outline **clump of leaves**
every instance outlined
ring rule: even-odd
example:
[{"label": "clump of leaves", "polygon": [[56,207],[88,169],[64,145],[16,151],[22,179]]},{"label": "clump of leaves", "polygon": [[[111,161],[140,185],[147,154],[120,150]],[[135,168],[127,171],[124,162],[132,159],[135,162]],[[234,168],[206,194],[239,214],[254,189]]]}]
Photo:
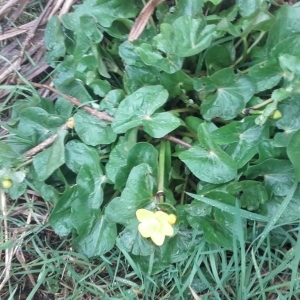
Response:
[{"label": "clump of leaves", "polygon": [[[0,142],[0,177],[4,189],[8,179],[12,185],[7,191],[12,199],[18,198],[29,187],[55,206],[48,221],[60,236],[72,234],[73,243],[77,250],[89,257],[99,256],[111,250],[115,245],[132,257],[142,270],[149,271],[145,256],[158,263],[153,265],[151,272],[158,272],[170,264],[186,259],[202,239],[232,250],[233,240],[238,241],[236,215],[241,216],[244,235],[251,231],[251,221],[268,222],[284,202],[285,209],[276,221],[292,221],[299,218],[300,168],[299,154],[300,138],[299,106],[300,58],[300,4],[279,6],[269,1],[239,1],[177,0],[174,6],[164,3],[159,5],[151,21],[138,40],[128,42],[127,36],[142,5],[131,0],[94,1],[86,0],[60,19],[53,16],[46,28],[47,61],[55,70],[53,82],[60,95],[55,102],[41,97],[35,92],[14,104],[12,118],[7,124],[1,123],[11,133],[5,142]],[[163,246],[157,246],[139,234],[136,213],[138,209],[160,210],[177,216],[173,237],[166,237]],[[50,137],[54,142],[46,150],[41,143]],[[62,92],[75,98],[81,102],[64,98]],[[39,144],[39,151],[29,150]]]}]

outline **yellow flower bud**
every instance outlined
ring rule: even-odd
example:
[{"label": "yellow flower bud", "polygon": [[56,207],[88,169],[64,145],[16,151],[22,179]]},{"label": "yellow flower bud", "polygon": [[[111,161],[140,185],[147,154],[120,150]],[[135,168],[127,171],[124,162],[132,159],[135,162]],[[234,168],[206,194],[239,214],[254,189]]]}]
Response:
[{"label": "yellow flower bud", "polygon": [[282,117],[282,113],[278,110],[275,110],[271,116],[269,117],[275,120],[280,119]]},{"label": "yellow flower bud", "polygon": [[72,117],[70,117],[67,122],[67,125],[69,129],[73,129],[75,125],[74,118]]},{"label": "yellow flower bud", "polygon": [[6,189],[8,189],[12,187],[13,185],[13,183],[11,179],[7,178],[6,178],[4,179],[3,179],[1,183],[3,188]]}]

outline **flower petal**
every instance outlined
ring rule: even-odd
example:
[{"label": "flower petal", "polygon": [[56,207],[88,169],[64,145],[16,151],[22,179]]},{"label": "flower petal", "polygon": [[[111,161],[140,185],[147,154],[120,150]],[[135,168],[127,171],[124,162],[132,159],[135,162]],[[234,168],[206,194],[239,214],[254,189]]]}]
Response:
[{"label": "flower petal", "polygon": [[170,216],[166,213],[162,211],[156,211],[154,214],[156,219],[158,219],[160,221],[168,221],[169,217]]},{"label": "flower petal", "polygon": [[153,233],[152,231],[151,237],[152,241],[158,246],[160,246],[164,243],[165,237],[165,235],[160,231],[154,231]]},{"label": "flower petal", "polygon": [[138,226],[138,230],[142,236],[142,237],[147,238],[149,238],[150,237],[152,232],[151,233],[151,229],[150,231],[149,228],[148,224],[145,223],[147,222],[142,222],[144,223],[140,223]]},{"label": "flower petal", "polygon": [[164,235],[168,236],[172,236],[174,234],[174,230],[172,226],[167,222],[166,221],[162,221],[161,224],[161,231]]},{"label": "flower petal", "polygon": [[145,220],[149,219],[154,218],[154,213],[151,211],[144,209],[138,209],[136,212],[136,216],[139,221],[142,222]]}]

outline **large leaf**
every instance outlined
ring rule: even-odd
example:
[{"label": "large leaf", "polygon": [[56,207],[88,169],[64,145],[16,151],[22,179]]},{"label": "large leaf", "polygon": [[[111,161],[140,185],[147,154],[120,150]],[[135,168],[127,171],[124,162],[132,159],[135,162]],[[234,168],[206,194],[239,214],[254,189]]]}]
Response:
[{"label": "large leaf", "polygon": [[204,77],[194,81],[194,86],[197,91],[201,91],[205,93],[204,98],[205,98],[201,106],[201,111],[204,118],[208,120],[219,117],[225,120],[229,120],[234,118],[244,109],[246,104],[252,97],[254,95],[255,87],[249,77],[245,76],[236,76],[231,68],[223,69],[215,73],[210,77]]},{"label": "large leaf", "polygon": [[126,186],[121,195],[121,197],[114,198],[107,206],[105,212],[107,219],[113,222],[122,224],[127,226],[131,224],[132,222],[136,222],[136,218],[135,214],[138,209],[143,208],[150,204],[154,202],[154,196],[157,191],[157,187],[155,178],[153,177],[152,170],[149,165],[144,163],[135,167],[131,170],[130,174],[126,183]]},{"label": "large leaf", "polygon": [[290,161],[286,160],[271,159],[267,159],[267,160],[257,165],[249,167],[246,172],[246,176],[251,179],[254,179],[258,177],[263,177],[265,185],[268,191],[273,194],[279,196],[283,196],[287,195],[293,185],[295,181],[294,168]]},{"label": "large leaf", "polygon": [[96,116],[92,116],[92,115],[84,111],[79,110],[74,116],[75,124],[75,129],[81,139],[84,143],[88,145],[95,146],[101,144],[109,144],[115,141],[117,136],[112,129],[109,123],[103,120],[99,120]]},{"label": "large leaf", "polygon": [[52,146],[44,150],[36,155],[33,160],[33,166],[36,173],[37,179],[41,181],[45,180],[56,170],[65,163],[64,141],[67,131],[63,130],[58,130],[57,137]]},{"label": "large leaf", "polygon": [[200,141],[204,147],[194,146],[187,150],[182,152],[179,157],[188,167],[195,176],[202,180],[206,182],[217,184],[224,183],[228,182],[235,178],[237,174],[237,168],[235,163],[231,157],[217,146],[213,141],[208,130],[207,129],[205,124],[200,124],[198,131],[199,137],[202,137]]}]

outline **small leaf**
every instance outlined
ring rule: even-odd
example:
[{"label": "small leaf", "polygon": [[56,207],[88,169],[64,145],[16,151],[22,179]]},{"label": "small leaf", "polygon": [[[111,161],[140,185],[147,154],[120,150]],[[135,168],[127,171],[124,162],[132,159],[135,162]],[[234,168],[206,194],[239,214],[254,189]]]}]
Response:
[{"label": "small leaf", "polygon": [[41,181],[45,180],[56,170],[65,163],[64,141],[67,131],[63,130],[58,130],[58,135],[52,146],[44,150],[36,155],[33,160],[33,166],[37,175],[37,178]]},{"label": "small leaf", "polygon": [[100,120],[95,116],[92,115],[87,112],[79,110],[74,116],[75,124],[75,129],[78,135],[83,142],[88,145],[95,146],[101,144],[109,144],[115,141],[117,136],[113,131],[110,125],[107,121]]}]

